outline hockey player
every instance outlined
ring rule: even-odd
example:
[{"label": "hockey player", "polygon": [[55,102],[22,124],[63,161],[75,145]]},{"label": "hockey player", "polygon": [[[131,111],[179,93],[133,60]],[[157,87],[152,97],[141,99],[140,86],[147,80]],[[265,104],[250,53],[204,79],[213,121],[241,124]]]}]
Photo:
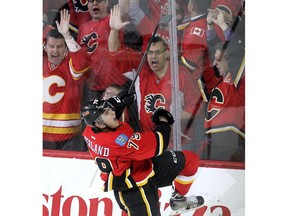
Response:
[{"label": "hockey player", "polygon": [[198,208],[204,204],[204,200],[202,196],[185,196],[188,192],[194,180],[194,178],[199,166],[199,157],[194,153],[190,151],[165,151],[169,143],[171,126],[174,122],[174,118],[166,109],[157,109],[152,116],[152,120],[156,125],[155,130],[141,133],[133,131],[129,124],[118,120],[124,108],[130,105],[135,99],[135,94],[125,95],[120,98],[115,96],[107,100],[95,100],[90,104],[84,108],[81,115],[87,125],[83,133],[84,138],[86,142],[91,155],[101,171],[101,177],[104,182],[103,190],[106,191],[114,190],[114,195],[119,207],[129,215],[134,216],[148,216],[146,215],[160,216],[158,188],[171,185],[173,184],[173,191],[170,203],[173,215]]}]

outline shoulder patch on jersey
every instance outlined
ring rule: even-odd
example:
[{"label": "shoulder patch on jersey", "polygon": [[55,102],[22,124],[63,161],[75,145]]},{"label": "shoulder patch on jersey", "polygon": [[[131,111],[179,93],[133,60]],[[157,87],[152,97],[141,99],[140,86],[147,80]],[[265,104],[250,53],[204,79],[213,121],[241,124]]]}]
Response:
[{"label": "shoulder patch on jersey", "polygon": [[196,35],[200,37],[204,37],[203,36],[205,32],[205,30],[200,28],[194,27],[193,27],[190,32],[190,34],[192,34]]},{"label": "shoulder patch on jersey", "polygon": [[115,141],[118,145],[123,146],[124,146],[124,144],[128,141],[128,137],[126,135],[122,134],[120,134],[116,139]]}]

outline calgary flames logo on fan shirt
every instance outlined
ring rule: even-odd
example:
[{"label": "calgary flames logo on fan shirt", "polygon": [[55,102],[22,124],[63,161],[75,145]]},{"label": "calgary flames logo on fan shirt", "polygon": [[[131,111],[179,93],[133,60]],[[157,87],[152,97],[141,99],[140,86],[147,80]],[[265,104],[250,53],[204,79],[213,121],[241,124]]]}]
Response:
[{"label": "calgary flames logo on fan shirt", "polygon": [[[165,98],[160,94],[148,94],[147,96],[146,94],[144,101],[145,101],[144,108],[145,106],[145,111],[148,113],[152,112],[153,113],[156,109],[161,108],[165,109]],[[162,107],[161,105],[162,103]]]},{"label": "calgary flames logo on fan shirt", "polygon": [[80,43],[81,45],[84,44],[86,45],[88,49],[88,53],[91,54],[96,50],[98,46],[98,41],[97,43],[98,38],[99,38],[97,33],[93,32],[91,34],[87,35],[84,37],[82,39]]},{"label": "calgary flames logo on fan shirt", "polygon": [[75,12],[79,13],[80,12],[87,12],[88,10],[87,3],[88,5],[88,0],[73,0],[73,2],[72,0]]}]

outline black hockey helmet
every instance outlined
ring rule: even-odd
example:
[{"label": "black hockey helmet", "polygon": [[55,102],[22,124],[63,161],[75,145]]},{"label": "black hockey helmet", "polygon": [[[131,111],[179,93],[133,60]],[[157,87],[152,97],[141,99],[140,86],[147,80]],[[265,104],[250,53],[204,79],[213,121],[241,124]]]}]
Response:
[{"label": "black hockey helmet", "polygon": [[102,99],[96,99],[82,109],[81,113],[81,117],[87,125],[92,126],[90,127],[95,127],[94,124],[94,123],[102,113],[104,113],[110,105],[108,102]]}]

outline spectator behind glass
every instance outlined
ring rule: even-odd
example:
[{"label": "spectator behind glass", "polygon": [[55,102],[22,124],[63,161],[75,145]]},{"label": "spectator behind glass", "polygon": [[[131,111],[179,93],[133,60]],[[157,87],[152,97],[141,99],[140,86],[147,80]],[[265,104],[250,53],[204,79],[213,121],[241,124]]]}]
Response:
[{"label": "spectator behind glass", "polygon": [[[136,70],[141,62],[143,53],[139,52],[142,50],[147,49],[142,47],[143,45],[143,40],[146,40],[146,46],[148,43],[148,39],[143,39],[140,32],[135,28],[135,24],[128,22],[123,22],[120,16],[123,12],[120,13],[119,8],[114,7],[110,14],[110,25],[111,29],[108,42],[108,47],[111,54],[114,58],[117,63],[115,65],[119,67],[121,72],[125,71],[129,71]],[[129,0],[118,1],[122,4],[123,8],[128,8],[127,13],[129,12]],[[121,41],[119,34],[121,28],[124,28],[124,42]],[[162,26],[161,24],[160,28],[164,30],[168,35],[168,25]],[[166,37],[162,37],[163,35],[156,33],[157,37],[161,36],[166,43],[169,44],[169,39],[168,41]],[[162,16],[167,15],[167,3],[164,9],[162,11]],[[179,8],[180,3],[176,3],[176,11],[183,12]],[[150,35],[145,35],[151,37],[152,31]],[[179,19],[181,19],[181,15]],[[138,6],[139,8],[139,1]],[[145,20],[145,18],[142,19]]]},{"label": "spectator behind glass", "polygon": [[53,29],[48,33],[44,48],[47,53],[43,59],[43,149],[52,149],[78,151],[86,151],[87,148],[81,135],[82,129],[80,116],[82,95],[84,79],[83,75],[88,69],[91,63],[90,59],[86,52],[78,45],[69,32],[69,22],[70,16],[67,10],[62,10],[61,12],[60,25],[57,20],[57,29]]},{"label": "spectator behind glass", "polygon": [[187,67],[191,73],[193,85],[198,87],[193,89],[193,94],[196,95],[196,100],[198,100],[199,108],[195,114],[195,117],[188,122],[185,129],[185,133],[190,134],[194,134],[194,138],[191,142],[182,143],[183,145],[187,145],[183,148],[188,148],[194,151],[199,151],[201,143],[205,140],[204,121],[204,112],[206,104],[209,94],[214,86],[220,81],[217,78],[214,74],[211,61],[209,57],[209,51],[206,38],[206,24],[207,8],[209,8],[211,4],[211,0],[189,0],[187,7],[189,13],[191,18],[189,25],[183,30],[183,35],[181,47],[181,63]]},{"label": "spectator behind glass", "polygon": [[96,98],[100,98],[103,92],[110,84],[115,83],[119,85],[124,85],[128,80],[114,65],[108,50],[108,38],[110,33],[110,29],[109,22],[110,16],[108,11],[109,1],[107,0],[88,0],[88,8],[90,15],[92,19],[87,22],[83,23],[79,28],[78,37],[77,41],[81,46],[86,48],[87,52],[91,57],[92,62],[91,67],[91,71],[87,75],[87,81],[85,85],[84,98],[83,104],[86,104],[86,101],[90,101]]},{"label": "spectator behind glass", "polygon": [[[138,108],[140,125],[143,132],[153,130],[155,126],[151,119],[152,114],[159,108],[163,108],[171,111],[171,103],[172,99],[171,95],[172,83],[169,55],[170,52],[166,43],[161,37],[157,36],[151,39],[152,41],[150,48],[147,52],[147,60],[144,64],[135,83],[135,89],[137,96],[137,104]],[[198,109],[195,97],[193,94],[195,86],[194,86],[189,73],[185,67],[179,65],[179,94],[177,99],[181,106],[181,120],[182,124],[192,118]],[[135,75],[131,72],[127,72],[126,75],[132,79]]]},{"label": "spectator behind glass", "polygon": [[224,50],[224,43],[219,43],[216,47],[214,66],[217,75],[223,77],[222,81],[217,84],[213,90],[207,107],[206,115],[204,124],[208,140],[208,145],[206,149],[206,159],[213,160],[224,160],[245,162],[245,60],[244,49],[242,52],[238,52],[234,58],[235,52],[233,46],[229,46]]},{"label": "spectator behind glass", "polygon": [[217,7],[214,9],[208,9],[209,12],[207,16],[207,39],[209,47],[211,51],[211,59],[215,58],[214,57],[215,50],[213,49],[217,43],[225,41],[225,48],[229,45],[235,47],[232,51],[237,52],[243,50],[245,47],[245,0],[240,0],[234,1],[226,0],[224,3],[223,0],[214,0],[212,3],[211,8]]},{"label": "spectator behind glass", "polygon": [[[228,39],[231,35],[235,29],[232,25],[238,25],[238,21],[241,21],[242,18],[244,18],[245,10],[245,0],[212,0],[211,4],[211,8],[207,11],[214,13],[218,13],[218,10],[221,10],[224,19],[226,24],[227,24],[227,28],[223,22],[220,26],[220,24],[216,17],[216,22],[214,22],[217,25],[213,25],[213,21],[214,20],[207,20],[207,29],[208,31],[213,30],[214,32],[213,33],[219,40],[223,41]],[[241,31],[246,29],[243,29],[241,26]],[[229,31],[233,31],[231,32],[229,34]],[[210,41],[211,38],[207,40]],[[244,31],[242,34],[244,35]],[[209,34],[211,33],[206,33]],[[214,45],[216,44],[215,42]]]},{"label": "spectator behind glass", "polygon": [[[188,10],[190,14],[191,19],[190,23],[184,30],[183,36],[181,44],[181,59],[183,64],[191,71],[192,75],[198,84],[200,89],[198,91],[199,95],[202,95],[204,101],[208,99],[206,99],[205,91],[211,92],[212,87],[219,81],[213,79],[214,83],[209,79],[213,76],[212,64],[209,58],[209,52],[207,44],[206,35],[206,18],[207,14],[206,12],[211,3],[211,0],[189,0],[188,6]],[[200,83],[202,78],[205,82],[206,79],[212,86],[206,86],[206,89],[202,87],[204,83]]]}]

